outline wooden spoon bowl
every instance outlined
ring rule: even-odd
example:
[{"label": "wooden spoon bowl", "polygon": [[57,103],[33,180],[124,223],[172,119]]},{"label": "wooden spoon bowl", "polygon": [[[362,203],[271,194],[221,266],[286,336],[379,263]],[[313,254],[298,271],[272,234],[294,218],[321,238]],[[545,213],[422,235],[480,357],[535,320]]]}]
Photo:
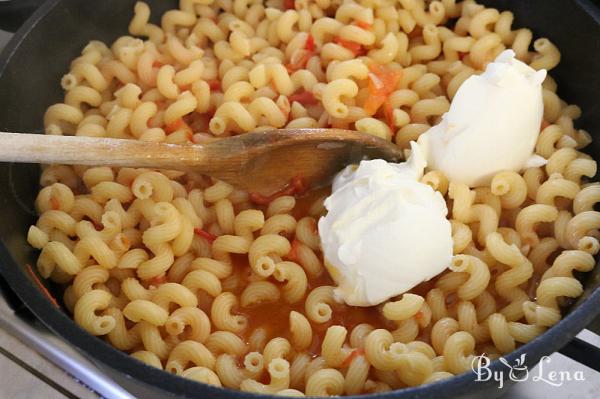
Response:
[{"label": "wooden spoon bowl", "polygon": [[17,133],[0,133],[0,161],[9,162],[130,167],[195,171],[226,181],[238,188],[253,192],[270,193],[287,184],[293,177],[298,177],[309,183],[311,187],[317,187],[331,182],[332,177],[346,165],[365,159],[381,158],[394,163],[403,159],[402,150],[392,143],[368,134],[338,129],[282,129],[269,131],[243,134],[218,140],[205,144],[188,144],[184,145],[148,142],[134,140],[72,136],[57,136]]}]

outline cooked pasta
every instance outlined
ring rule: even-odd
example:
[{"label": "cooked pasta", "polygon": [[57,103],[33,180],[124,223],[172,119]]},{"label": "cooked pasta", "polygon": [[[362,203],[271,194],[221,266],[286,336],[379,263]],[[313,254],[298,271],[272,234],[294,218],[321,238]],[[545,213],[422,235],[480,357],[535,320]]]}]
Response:
[{"label": "cooked pasta", "polygon": [[[575,272],[591,271],[600,247],[600,214],[593,209],[600,200],[600,185],[588,181],[596,172],[596,163],[580,150],[592,141],[590,134],[573,126],[582,111],[556,95],[556,82],[548,76],[543,86],[544,117],[535,152],[548,160],[546,166],[497,173],[486,187],[469,188],[431,169],[420,179],[449,200],[454,256],[449,270],[372,310],[338,304],[323,258],[317,221],[323,214],[327,189],[299,192],[294,185],[272,197],[241,191],[227,183],[193,173],[131,168],[45,166],[35,207],[40,217],[27,233],[27,242],[40,252],[36,267],[40,275],[65,285],[64,302],[77,324],[145,363],[205,384],[285,396],[329,396],[374,393],[437,381],[470,370],[472,357],[483,351],[497,357],[538,336],[561,319],[560,304],[583,293]],[[356,1],[326,0],[286,2],[210,1],[181,0],[179,8],[165,12],[159,25],[150,23],[150,7],[141,1],[134,6],[129,32],[110,47],[93,40],[63,76],[64,100],[47,108],[43,123],[47,134],[124,138],[180,144],[206,142],[255,130],[278,128],[330,127],[352,129],[388,140],[405,149],[448,111],[450,103],[463,81],[481,71],[501,50],[512,47],[518,58],[536,69],[556,67],[561,52],[546,38],[534,39],[530,29],[515,27],[513,13],[477,5],[474,1]]]}]

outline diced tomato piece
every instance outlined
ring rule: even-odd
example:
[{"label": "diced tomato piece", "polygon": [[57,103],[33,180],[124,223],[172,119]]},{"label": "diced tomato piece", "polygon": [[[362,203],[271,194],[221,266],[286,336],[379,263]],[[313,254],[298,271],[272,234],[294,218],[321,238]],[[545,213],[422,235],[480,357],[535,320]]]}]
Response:
[{"label": "diced tomato piece", "polygon": [[192,131],[188,124],[181,118],[180,118],[175,121],[165,126],[165,131],[168,135],[176,131],[180,130],[184,130],[191,135]]},{"label": "diced tomato piece", "polygon": [[[370,72],[368,85],[369,95],[365,101],[364,108],[369,115],[375,114],[380,107],[386,102],[387,98],[396,88],[402,76],[402,70],[387,70],[378,64],[373,63],[369,65]],[[388,112],[392,113],[391,108]]]},{"label": "diced tomato piece", "polygon": [[304,90],[303,90],[293,94],[288,97],[290,104],[294,102],[294,101],[299,103],[303,105],[313,105],[318,104],[318,100],[317,100],[312,92]]},{"label": "diced tomato piece", "polygon": [[292,178],[291,184],[294,190],[293,193],[297,195],[301,195],[307,192],[309,188],[309,186],[305,179],[300,176],[296,176]]},{"label": "diced tomato piece", "polygon": [[306,41],[305,48],[307,50],[310,52],[314,52],[315,47],[315,43],[314,38],[311,34],[309,34]]},{"label": "diced tomato piece", "polygon": [[372,24],[362,21],[356,21],[355,24],[356,25],[362,29],[366,30],[370,30],[372,26]]},{"label": "diced tomato piece", "polygon": [[256,192],[251,192],[250,194],[249,192],[249,197],[250,201],[256,204],[261,205],[267,205],[273,200],[272,196],[266,196]]},{"label": "diced tomato piece", "polygon": [[389,94],[395,90],[402,76],[402,70],[394,70],[390,71],[386,71],[379,77],[384,85],[385,90],[386,94]]},{"label": "diced tomato piece", "polygon": [[394,127],[395,129],[393,115],[393,110],[392,106],[390,102],[386,100],[384,104],[384,113],[386,121],[389,127],[392,132],[392,136],[394,133]]},{"label": "diced tomato piece", "polygon": [[292,73],[298,70],[305,68],[308,62],[313,55],[313,53],[308,51],[305,54],[293,63],[286,64],[285,66],[288,72],[288,73]]},{"label": "diced tomato piece", "polygon": [[207,129],[207,125],[208,123],[205,115],[197,113],[192,113],[184,116],[184,120],[190,128],[191,132],[196,132],[203,131]]},{"label": "diced tomato piece", "polygon": [[292,261],[297,262],[298,260],[298,248],[301,242],[296,239],[295,238],[292,242],[290,251],[287,256],[288,259]]},{"label": "diced tomato piece", "polygon": [[131,241],[127,238],[128,237],[123,235],[121,239],[121,241],[126,247],[130,247],[131,243]]},{"label": "diced tomato piece", "polygon": [[387,97],[384,95],[369,95],[366,99],[364,104],[364,108],[368,115],[374,115],[381,106],[382,105],[386,102]]},{"label": "diced tomato piece", "polygon": [[408,37],[411,38],[411,39],[422,35],[422,27],[418,25],[416,25],[412,31],[408,33]]},{"label": "diced tomato piece", "polygon": [[541,131],[543,131],[546,127],[550,126],[550,124],[547,120],[543,119],[542,120],[540,130]]},{"label": "diced tomato piece", "polygon": [[59,210],[60,208],[60,204],[58,200],[58,199],[53,196],[51,196],[50,201],[51,208],[54,210]]},{"label": "diced tomato piece", "polygon": [[353,350],[346,358],[342,363],[340,367],[345,368],[349,367],[354,359],[360,356],[363,356],[365,353],[364,349],[360,348]]},{"label": "diced tomato piece", "polygon": [[195,228],[194,230],[195,234],[196,234],[205,239],[210,243],[214,242],[216,239],[218,237],[200,228]]},{"label": "diced tomato piece", "polygon": [[54,297],[40,280],[38,276],[33,270],[30,264],[26,264],[26,269],[30,275],[32,279],[38,287],[42,293],[54,306],[58,308],[60,307],[57,301]]},{"label": "diced tomato piece", "polygon": [[359,43],[352,41],[346,40],[338,36],[333,39],[333,42],[342,46],[349,50],[356,56],[365,54],[365,50],[360,43]]},{"label": "diced tomato piece", "polygon": [[211,80],[208,80],[207,82],[211,91],[220,91],[221,89],[221,83],[219,80],[215,79]]},{"label": "diced tomato piece", "polygon": [[297,70],[305,68],[307,64],[310,59],[314,54],[315,46],[314,37],[309,34],[305,44],[305,48],[306,52],[300,57],[292,63],[285,64],[285,66],[289,73],[293,73]]},{"label": "diced tomato piece", "polygon": [[311,218],[310,220],[309,218],[309,227],[311,231],[313,234],[317,234],[318,232],[318,226],[316,220]]},{"label": "diced tomato piece", "polygon": [[249,199],[253,202],[259,205],[267,205],[275,199],[282,196],[289,195],[301,195],[305,193],[309,188],[309,184],[305,179],[300,176],[295,176],[297,177],[292,178],[290,182],[286,186],[270,195],[265,195],[255,192],[249,193]]},{"label": "diced tomato piece", "polygon": [[161,67],[164,65],[163,63],[157,60],[155,60],[152,65],[154,67],[160,68]]},{"label": "diced tomato piece", "polygon": [[286,10],[290,10],[295,8],[295,0],[284,0],[284,7]]},{"label": "diced tomato piece", "polygon": [[147,127],[152,127],[152,126],[154,122],[154,117],[150,117],[147,121]]},{"label": "diced tomato piece", "polygon": [[271,203],[275,199],[282,196],[289,195],[294,195],[294,188],[290,183],[282,189],[270,195],[265,195],[255,192],[249,193],[249,199],[253,202],[259,205],[267,205]]},{"label": "diced tomato piece", "polygon": [[153,286],[157,287],[163,284],[167,281],[167,278],[165,274],[163,273],[162,275],[156,276],[149,280],[148,281],[149,285],[153,285]]},{"label": "diced tomato piece", "polygon": [[460,60],[462,61],[465,57],[468,54],[465,52],[458,52],[459,61]]},{"label": "diced tomato piece", "polygon": [[384,69],[383,66],[377,63],[373,62],[372,62],[368,64],[368,67],[369,71],[377,75],[381,75],[384,73]]}]

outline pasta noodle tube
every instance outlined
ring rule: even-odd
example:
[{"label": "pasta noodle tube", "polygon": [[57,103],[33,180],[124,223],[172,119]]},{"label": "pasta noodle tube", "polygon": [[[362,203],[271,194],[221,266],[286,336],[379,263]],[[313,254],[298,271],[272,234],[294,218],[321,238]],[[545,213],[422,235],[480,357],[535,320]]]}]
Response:
[{"label": "pasta noodle tube", "polygon": [[211,119],[209,123],[209,128],[212,133],[216,135],[222,135],[226,130],[229,120],[235,121],[240,128],[246,131],[250,131],[256,129],[256,120],[250,113],[241,103],[233,101],[227,101],[220,105]]},{"label": "pasta noodle tube", "polygon": [[214,356],[202,343],[189,340],[188,341],[184,341],[175,346],[169,355],[165,368],[166,370],[180,375],[186,367],[188,363],[192,363],[196,366],[205,367],[210,369],[214,368],[216,360]]},{"label": "pasta noodle tube", "polygon": [[349,110],[348,106],[341,101],[342,96],[353,98],[358,94],[358,86],[353,80],[347,79],[337,79],[327,84],[322,93],[322,102],[325,109],[331,116],[338,118],[344,118],[348,116]]},{"label": "pasta noodle tube", "polygon": [[586,252],[578,250],[566,250],[556,257],[551,267],[546,271],[542,277],[542,281],[548,278],[560,276],[569,277],[573,277],[573,271],[575,270],[581,272],[587,272],[593,269],[596,263],[594,257],[590,254]]},{"label": "pasta noodle tube", "polygon": [[264,384],[252,379],[246,379],[241,383],[240,388],[242,391],[259,393],[274,393],[288,388],[290,380],[290,365],[286,360],[280,358],[274,359],[268,364],[268,370],[270,377],[270,384]]},{"label": "pasta noodle tube", "polygon": [[209,335],[208,339],[204,343],[209,350],[214,354],[219,355],[217,354],[227,353],[236,356],[241,356],[247,353],[248,349],[246,343],[234,333],[227,331],[216,331]]},{"label": "pasta noodle tube", "polygon": [[238,305],[238,299],[232,292],[224,292],[216,297],[213,302],[211,308],[211,318],[216,328],[221,330],[230,331],[235,333],[243,331],[248,326],[248,321],[245,316],[232,314],[232,309]]},{"label": "pasta noodle tube", "polygon": [[192,380],[200,382],[204,384],[216,386],[221,387],[222,385],[220,380],[216,373],[209,368],[196,366],[186,369],[182,373],[181,371],[181,376]]},{"label": "pasta noodle tube", "polygon": [[550,176],[550,178],[539,187],[536,196],[536,202],[540,204],[555,205],[555,197],[561,197],[573,200],[580,190],[580,186],[576,183],[572,181],[564,179],[558,174]]},{"label": "pasta noodle tube", "polygon": [[321,353],[328,367],[339,368],[349,355],[349,351],[343,347],[347,334],[347,331],[345,327],[335,325],[328,328],[322,343],[321,349]]},{"label": "pasta noodle tube", "polygon": [[181,307],[196,307],[198,303],[196,295],[190,290],[182,284],[166,282],[162,284],[157,288],[153,290],[151,298],[154,303],[167,310],[168,310],[171,304],[173,303]]},{"label": "pasta noodle tube", "polygon": [[447,369],[454,374],[460,374],[471,369],[473,357],[472,353],[475,347],[475,340],[468,332],[460,331],[451,335],[447,340],[444,346],[443,354]]},{"label": "pasta noodle tube", "polygon": [[501,172],[495,175],[491,183],[491,191],[493,195],[500,196],[502,207],[506,209],[513,209],[519,207],[525,200],[527,196],[527,186],[525,181],[518,173],[510,171],[504,171],[506,172]]},{"label": "pasta noodle tube", "polygon": [[460,299],[468,301],[473,299],[480,295],[487,287],[491,277],[488,265],[478,258],[474,256],[466,255],[455,255],[450,266],[450,270],[457,272],[465,272],[469,273],[469,279],[459,287],[457,293]]},{"label": "pasta noodle tube", "polygon": [[335,287],[329,286],[321,286],[312,290],[308,295],[305,301],[305,311],[308,318],[312,321],[318,323],[324,323],[330,320],[333,312],[331,306],[334,302],[333,289]]},{"label": "pasta noodle tube", "polygon": [[418,295],[408,293],[404,293],[400,301],[388,302],[383,306],[383,314],[386,319],[390,320],[399,321],[408,319],[414,316],[421,308],[424,302],[424,298]]},{"label": "pasta noodle tube", "polygon": [[160,306],[150,301],[138,299],[130,302],[123,310],[123,315],[128,319],[134,322],[139,322],[143,320],[155,326],[162,326],[168,321],[169,313]]},{"label": "pasta noodle tube", "polygon": [[135,352],[131,354],[132,357],[148,365],[162,370],[163,369],[161,361],[159,357],[154,353],[149,351],[141,350]]},{"label": "pasta noodle tube", "polygon": [[502,353],[506,353],[510,352],[514,350],[516,346],[515,340],[510,333],[507,321],[504,315],[499,313],[495,313],[489,317],[488,321],[491,338],[494,344],[498,349]]},{"label": "pasta noodle tube", "polygon": [[573,201],[573,210],[575,214],[578,214],[585,211],[592,211],[595,203],[600,202],[600,184],[592,184],[583,188],[578,192]]},{"label": "pasta noodle tube", "polygon": [[401,365],[400,355],[404,352],[404,344],[399,343],[394,341],[392,334],[387,330],[383,329],[376,329],[369,333],[365,341],[365,354],[369,363],[379,370],[397,370]]},{"label": "pasta noodle tube", "polygon": [[[211,272],[204,270],[193,270],[184,277],[181,284],[186,287],[194,293],[198,290],[204,290],[209,296],[215,297],[222,293],[222,289],[221,280]],[[216,261],[210,262],[215,263]]]},{"label": "pasta noodle tube", "polygon": [[537,204],[530,205],[522,209],[517,216],[515,227],[521,236],[524,243],[534,246],[539,243],[539,239],[535,229],[536,225],[541,222],[552,222],[556,220],[558,216],[558,210],[553,205]]},{"label": "pasta noodle tube", "polygon": [[242,382],[249,378],[261,376],[260,375],[264,367],[262,355],[256,352],[251,352],[244,357],[244,368],[241,369],[236,358],[228,354],[222,354],[217,357],[215,367],[215,371],[219,377],[223,385],[227,387],[239,389]]},{"label": "pasta noodle tube", "polygon": [[327,368],[316,372],[309,377],[306,386],[306,395],[311,396],[334,396],[341,395],[343,392],[345,379],[341,372],[335,369]]},{"label": "pasta noodle tube", "polygon": [[600,228],[600,212],[592,211],[585,211],[576,215],[568,222],[566,230],[566,236],[570,244],[573,248],[577,248],[579,242],[587,232]]},{"label": "pasta noodle tube", "polygon": [[199,342],[204,342],[208,337],[210,333],[211,324],[207,315],[200,309],[196,307],[181,307],[170,314],[170,315],[165,325],[166,332],[174,336],[184,333],[186,327],[189,327],[189,332],[186,333],[186,339],[188,339]]},{"label": "pasta noodle tube", "polygon": [[115,328],[116,322],[113,316],[97,316],[96,312],[107,308],[112,298],[111,294],[102,290],[92,290],[81,297],[77,302],[74,309],[74,316],[75,322],[91,334],[96,335],[105,335]]},{"label": "pasta noodle tube", "polygon": [[551,277],[541,282],[536,291],[537,304],[541,306],[546,306],[551,308],[558,309],[558,305],[557,298],[563,296],[575,298],[581,295],[583,291],[582,284],[577,279],[570,277]]},{"label": "pasta noodle tube", "polygon": [[51,241],[44,246],[37,262],[37,267],[42,277],[47,278],[49,277],[57,266],[66,273],[73,275],[77,274],[82,269],[82,265],[74,254],[61,242],[55,241]]},{"label": "pasta noodle tube", "polygon": [[559,322],[562,316],[559,309],[555,309],[538,305],[535,302],[527,301],[523,304],[523,309],[526,319],[529,323],[539,325],[539,326],[550,327],[554,325]]},{"label": "pasta noodle tube", "polygon": [[273,234],[267,234],[259,237],[252,243],[248,255],[251,268],[257,274],[262,277],[267,277],[273,274],[276,265],[275,260],[269,255],[275,255],[281,257],[286,255],[291,251],[291,246],[288,240],[284,237]]},{"label": "pasta noodle tube", "polygon": [[176,101],[170,105],[166,110],[164,114],[164,120],[167,125],[172,124],[179,119],[192,112],[196,109],[197,105],[197,101],[194,95],[189,91],[185,91],[178,96]]},{"label": "pasta noodle tube", "polygon": [[131,350],[139,345],[141,341],[139,334],[137,324],[128,330],[124,318],[121,311],[118,308],[110,307],[102,313],[106,316],[110,316],[114,318],[116,322],[115,328],[108,333],[107,338],[112,345],[121,350]]},{"label": "pasta noodle tube", "polygon": [[289,303],[296,303],[302,300],[305,294],[307,287],[307,279],[306,274],[303,268],[294,262],[284,261],[276,264],[273,276],[277,281],[282,282],[286,281],[286,284],[281,289],[285,301]]},{"label": "pasta noodle tube", "polygon": [[313,335],[312,328],[308,320],[305,316],[298,312],[292,311],[289,315],[289,320],[291,336],[291,340],[292,344],[296,350],[302,350],[307,349],[310,345],[312,341]]},{"label": "pasta noodle tube", "polygon": [[421,352],[413,350],[407,345],[398,345],[404,352],[399,356],[402,361],[402,366],[396,372],[402,382],[409,386],[414,386],[422,384],[433,372],[433,365],[431,360],[428,356]]},{"label": "pasta noodle tube", "polygon": [[279,301],[280,297],[280,292],[276,285],[267,281],[255,281],[246,286],[240,297],[240,303],[242,307],[246,307],[257,306],[266,303],[273,303]]}]

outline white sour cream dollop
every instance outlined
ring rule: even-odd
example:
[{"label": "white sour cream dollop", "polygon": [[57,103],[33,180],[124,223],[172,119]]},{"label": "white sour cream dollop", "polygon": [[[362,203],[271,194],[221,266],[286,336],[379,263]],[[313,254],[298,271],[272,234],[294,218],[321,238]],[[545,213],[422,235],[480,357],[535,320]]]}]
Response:
[{"label": "white sour cream dollop", "polygon": [[319,220],[319,230],[327,269],[338,286],[334,291],[336,299],[354,306],[373,306],[402,293],[439,274],[450,265],[453,249],[450,224],[446,217],[448,211],[443,196],[429,186],[419,182],[427,163],[417,143],[412,143],[412,154],[406,163],[395,164],[380,160],[370,160],[346,168],[334,179],[332,195],[324,201],[328,214]]},{"label": "white sour cream dollop", "polygon": [[530,167],[543,165],[546,161],[533,153],[538,136],[543,115],[543,105],[541,84],[547,75],[545,70],[536,71],[522,62],[515,59],[515,53],[511,50],[506,50],[499,55],[494,62],[490,63],[483,74],[471,76],[461,85],[453,99],[450,109],[443,117],[441,122],[419,137],[418,143],[423,149],[429,168],[443,172],[449,180],[463,183],[475,187],[488,184],[496,173],[506,170],[517,171]]}]

